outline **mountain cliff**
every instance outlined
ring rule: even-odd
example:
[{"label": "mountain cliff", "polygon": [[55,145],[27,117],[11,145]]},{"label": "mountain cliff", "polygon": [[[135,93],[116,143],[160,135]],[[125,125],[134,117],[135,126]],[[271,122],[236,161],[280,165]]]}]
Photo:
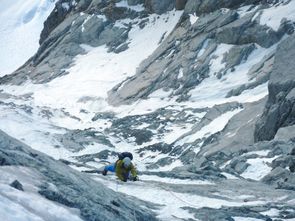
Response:
[{"label": "mountain cliff", "polygon": [[[57,202],[79,209],[81,220],[107,220],[99,217],[100,213],[112,220],[268,220],[295,220],[294,192],[295,188],[295,99],[294,57],[295,49],[295,2],[288,0],[239,0],[235,1],[191,0],[125,0],[121,1],[93,0],[59,0],[45,22],[39,39],[40,46],[37,52],[17,70],[0,78],[0,128],[3,132],[3,140],[17,139],[24,143],[25,149],[17,150],[17,154],[38,150],[56,159],[56,171],[70,171],[64,180],[55,179],[56,174],[39,169],[40,176],[49,173],[48,182],[53,183],[66,199]],[[134,156],[134,162],[140,172],[140,181],[136,183],[118,184],[113,176],[85,175],[81,171],[97,169],[117,159],[117,152],[130,151]],[[103,190],[109,198],[129,199],[116,209],[100,196]],[[46,171],[54,170],[55,161],[38,152],[45,159]],[[82,204],[96,184],[98,188],[111,188],[96,191],[97,198],[91,196],[87,205]],[[34,163],[20,163],[18,155],[9,165],[17,165],[37,169]],[[39,193],[50,200],[53,193],[43,184]],[[74,191],[83,192],[81,201],[70,201],[78,194]],[[7,145],[1,145],[1,157],[5,159]],[[81,190],[77,190],[75,184],[85,181]],[[105,209],[88,209],[96,203]],[[62,182],[69,183],[71,189],[63,189]],[[132,218],[132,208],[140,205]]]}]

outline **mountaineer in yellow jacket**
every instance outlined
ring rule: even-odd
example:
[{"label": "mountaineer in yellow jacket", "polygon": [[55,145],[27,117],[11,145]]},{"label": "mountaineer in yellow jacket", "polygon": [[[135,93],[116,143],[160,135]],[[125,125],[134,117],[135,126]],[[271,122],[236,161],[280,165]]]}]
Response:
[{"label": "mountaineer in yellow jacket", "polygon": [[102,173],[103,175],[107,175],[107,173],[108,171],[115,172],[117,177],[122,181],[127,182],[128,178],[130,180],[137,181],[138,179],[137,173],[136,169],[132,163],[130,158],[128,157],[124,157],[126,158],[116,161],[116,163],[105,166],[105,167]]}]

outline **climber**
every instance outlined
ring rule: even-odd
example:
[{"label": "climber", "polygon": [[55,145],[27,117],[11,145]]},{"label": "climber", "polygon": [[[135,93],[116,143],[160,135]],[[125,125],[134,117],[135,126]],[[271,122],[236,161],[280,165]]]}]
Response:
[{"label": "climber", "polygon": [[118,155],[119,158],[115,163],[105,166],[103,171],[102,172],[102,173],[104,176],[108,174],[107,173],[108,171],[115,172],[117,177],[122,181],[127,182],[128,178],[129,180],[138,181],[138,178],[136,169],[132,163],[131,161],[133,158],[132,154],[128,152],[124,152]]}]

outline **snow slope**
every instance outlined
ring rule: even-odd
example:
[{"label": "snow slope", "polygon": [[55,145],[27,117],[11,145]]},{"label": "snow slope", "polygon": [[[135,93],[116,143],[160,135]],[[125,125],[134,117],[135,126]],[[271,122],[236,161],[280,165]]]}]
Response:
[{"label": "snow slope", "polygon": [[0,6],[0,76],[3,76],[12,72],[22,65],[36,52],[39,46],[39,37],[43,27],[43,23],[53,9],[55,4],[56,0],[13,0],[15,1],[7,0],[2,0]]},{"label": "snow slope", "polygon": [[[42,178],[38,173],[34,171],[24,167],[10,166],[1,166],[0,171],[0,220],[11,221],[53,221],[57,220],[70,221],[83,221],[79,216],[79,211],[74,209],[63,206],[46,199],[39,194],[38,193],[38,185],[40,185]],[[17,190],[9,185],[15,180],[17,180],[23,184],[24,191]]]}]

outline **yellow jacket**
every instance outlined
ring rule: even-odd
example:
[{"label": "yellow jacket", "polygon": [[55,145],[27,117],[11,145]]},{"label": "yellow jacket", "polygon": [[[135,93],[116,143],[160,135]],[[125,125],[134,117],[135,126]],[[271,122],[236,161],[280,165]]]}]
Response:
[{"label": "yellow jacket", "polygon": [[129,167],[125,168],[123,164],[123,160],[118,160],[116,163],[115,172],[118,178],[123,181],[126,182],[129,176],[130,171],[133,177],[136,177],[137,175],[136,169],[132,163],[131,163]]}]

